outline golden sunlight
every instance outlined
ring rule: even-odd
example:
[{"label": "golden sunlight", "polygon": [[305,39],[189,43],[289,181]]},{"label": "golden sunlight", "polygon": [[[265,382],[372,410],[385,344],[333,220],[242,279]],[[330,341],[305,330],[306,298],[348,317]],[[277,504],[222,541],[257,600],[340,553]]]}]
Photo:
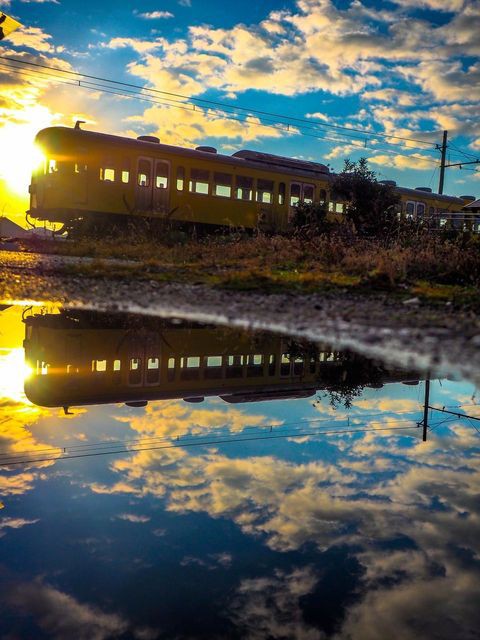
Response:
[{"label": "golden sunlight", "polygon": [[0,398],[7,399],[26,404],[30,404],[24,393],[24,382],[32,374],[32,370],[25,362],[23,348],[16,348],[12,349],[0,349]]},{"label": "golden sunlight", "polygon": [[0,129],[0,145],[3,151],[0,157],[0,179],[4,180],[9,190],[18,195],[27,195],[32,171],[43,159],[40,150],[34,145],[34,139],[39,130],[52,124],[54,116],[48,108],[38,105],[27,107],[22,113],[22,122],[9,122]]}]

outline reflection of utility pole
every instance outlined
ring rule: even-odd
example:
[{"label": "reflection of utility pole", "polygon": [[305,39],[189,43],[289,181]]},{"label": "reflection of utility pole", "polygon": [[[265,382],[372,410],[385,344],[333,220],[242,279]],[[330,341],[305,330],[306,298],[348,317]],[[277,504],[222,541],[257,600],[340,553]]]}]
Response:
[{"label": "reflection of utility pole", "polygon": [[425,382],[424,408],[423,421],[418,424],[423,426],[423,442],[427,441],[428,421],[429,402],[430,388],[430,375],[428,372]]},{"label": "reflection of utility pole", "polygon": [[446,159],[447,143],[448,135],[448,131],[444,130],[443,135],[443,141],[441,146],[437,144],[437,149],[441,150],[441,163],[440,167],[439,188],[438,193],[443,194],[444,182]]}]

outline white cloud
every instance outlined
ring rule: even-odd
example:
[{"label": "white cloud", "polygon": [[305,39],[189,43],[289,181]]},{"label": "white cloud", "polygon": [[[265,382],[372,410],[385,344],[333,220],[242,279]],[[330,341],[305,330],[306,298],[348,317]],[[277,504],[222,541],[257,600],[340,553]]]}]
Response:
[{"label": "white cloud", "polygon": [[137,13],[138,17],[149,20],[164,19],[169,19],[174,17],[174,14],[168,11],[153,11],[151,12]]},{"label": "white cloud", "polygon": [[456,12],[461,10],[465,5],[468,0],[390,0],[403,7],[422,8],[426,8],[443,12]]},{"label": "white cloud", "polygon": [[116,516],[118,519],[126,521],[133,523],[145,523],[150,521],[150,517],[147,516],[128,513],[123,513]]},{"label": "white cloud", "polygon": [[39,521],[38,519],[30,520],[25,519],[21,518],[14,518],[6,517],[1,519],[0,520],[0,538],[5,534],[5,529],[18,529],[23,527],[27,525],[35,524]]},{"label": "white cloud", "polygon": [[39,581],[29,583],[17,584],[9,587],[9,593],[3,596],[11,606],[32,617],[42,630],[53,640],[70,640],[74,637],[78,640],[104,640],[121,635],[129,630],[129,624],[120,616],[113,613],[106,613],[95,607],[88,604],[81,603],[71,596]]}]

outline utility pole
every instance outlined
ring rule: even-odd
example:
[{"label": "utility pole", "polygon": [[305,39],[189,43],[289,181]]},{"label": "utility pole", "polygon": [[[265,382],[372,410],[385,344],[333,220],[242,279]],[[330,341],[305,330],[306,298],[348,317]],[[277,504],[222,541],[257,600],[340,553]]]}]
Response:
[{"label": "utility pole", "polygon": [[424,410],[424,415],[422,424],[423,428],[423,436],[422,438],[424,442],[427,441],[428,421],[429,402],[430,390],[430,373],[428,373],[425,382]]},{"label": "utility pole", "polygon": [[439,186],[438,193],[443,194],[444,182],[446,159],[447,143],[448,135],[448,131],[444,129],[443,134],[443,141],[441,147],[438,144],[436,148],[441,150],[441,162],[440,169]]}]

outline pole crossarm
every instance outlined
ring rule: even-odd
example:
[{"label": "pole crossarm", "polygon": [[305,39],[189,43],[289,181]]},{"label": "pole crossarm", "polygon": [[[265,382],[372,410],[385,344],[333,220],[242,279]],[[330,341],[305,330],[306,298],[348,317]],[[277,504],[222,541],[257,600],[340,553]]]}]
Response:
[{"label": "pole crossarm", "polygon": [[428,405],[428,409],[444,413],[455,416],[461,418],[467,418],[471,420],[475,420],[480,422],[480,417],[478,416],[474,416],[463,413],[455,412],[448,410],[443,407],[441,408]]},{"label": "pole crossarm", "polygon": [[447,164],[446,163],[445,168],[461,166],[466,165],[480,164],[480,159],[478,159],[474,161],[461,162],[457,163]]}]

